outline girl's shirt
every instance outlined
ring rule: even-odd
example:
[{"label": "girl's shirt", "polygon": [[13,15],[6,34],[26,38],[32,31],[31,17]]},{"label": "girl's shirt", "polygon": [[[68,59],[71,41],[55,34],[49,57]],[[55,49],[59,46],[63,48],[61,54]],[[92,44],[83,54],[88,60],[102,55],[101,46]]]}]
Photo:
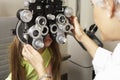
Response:
[{"label": "girl's shirt", "polygon": [[[26,73],[28,73],[26,75],[26,79],[29,80],[38,80],[39,78],[39,76],[38,76],[36,71],[35,70],[32,66],[32,65],[27,62],[28,61],[23,60],[21,64],[25,69]],[[45,68],[49,65],[51,58],[52,53],[51,49],[47,48],[46,48],[42,54],[43,60],[44,60],[44,64]],[[8,77],[8,78],[5,79],[7,80],[11,80],[11,72]]]}]

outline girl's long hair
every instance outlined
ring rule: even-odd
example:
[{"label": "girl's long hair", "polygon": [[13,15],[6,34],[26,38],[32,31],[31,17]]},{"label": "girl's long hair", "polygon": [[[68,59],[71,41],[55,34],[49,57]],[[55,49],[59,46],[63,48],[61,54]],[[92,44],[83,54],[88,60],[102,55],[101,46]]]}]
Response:
[{"label": "girl's long hair", "polygon": [[12,79],[13,80],[26,80],[25,74],[26,76],[25,71],[21,64],[22,60],[22,44],[18,41],[19,40],[15,37],[10,47],[10,56],[11,54],[10,58],[11,60],[10,61],[11,65],[10,63],[11,67]]},{"label": "girl's long hair", "polygon": [[57,42],[53,41],[50,47],[51,47],[53,53],[52,62],[52,68],[53,80],[61,80],[60,77],[61,63],[62,58],[61,60],[61,54],[59,48],[59,46]]},{"label": "girl's long hair", "polygon": [[[24,67],[23,68],[21,64],[22,60],[22,50],[23,46],[22,45],[20,41],[19,43],[19,40],[15,37],[10,47],[10,56],[11,54],[10,59],[10,63],[11,67],[10,67],[12,75],[12,80],[26,80],[26,73]],[[59,48],[59,45],[54,41],[53,41],[50,47],[52,51],[53,52],[51,61],[52,63],[52,68],[53,80],[60,80],[60,74],[61,60],[61,56]]]}]

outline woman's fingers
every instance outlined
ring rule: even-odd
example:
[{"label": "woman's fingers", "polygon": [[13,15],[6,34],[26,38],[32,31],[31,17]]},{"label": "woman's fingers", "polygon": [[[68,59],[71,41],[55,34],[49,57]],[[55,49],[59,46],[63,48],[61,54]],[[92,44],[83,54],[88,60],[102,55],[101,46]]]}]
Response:
[{"label": "woman's fingers", "polygon": [[71,23],[74,25],[73,21],[75,17],[76,16],[71,16],[70,19]]},{"label": "woman's fingers", "polygon": [[84,33],[83,29],[78,21],[77,17],[73,16],[72,15],[71,20],[74,26],[74,30],[72,31],[77,40],[80,41],[81,38]]}]

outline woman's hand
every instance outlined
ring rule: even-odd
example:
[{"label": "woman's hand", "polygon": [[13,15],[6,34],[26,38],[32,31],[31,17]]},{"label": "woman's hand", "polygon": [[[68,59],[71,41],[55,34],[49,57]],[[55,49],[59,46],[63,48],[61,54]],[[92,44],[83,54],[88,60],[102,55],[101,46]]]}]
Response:
[{"label": "woman's hand", "polygon": [[35,69],[38,73],[39,76],[43,75],[44,73],[45,75],[45,69],[43,65],[43,61],[42,57],[39,52],[34,49],[31,45],[27,44],[25,45],[24,46],[22,52],[22,54],[25,60],[29,62]]},{"label": "woman's hand", "polygon": [[93,58],[95,54],[98,47],[98,46],[93,40],[89,38],[83,30],[77,19],[77,17],[73,17],[71,18],[74,26],[74,29],[73,33],[77,40],[81,42],[90,54]]},{"label": "woman's hand", "polygon": [[77,17],[72,16],[71,18],[72,24],[73,22],[74,28],[73,33],[75,37],[78,41],[81,41],[82,36],[85,35],[85,31],[84,33],[83,29],[79,23]]}]

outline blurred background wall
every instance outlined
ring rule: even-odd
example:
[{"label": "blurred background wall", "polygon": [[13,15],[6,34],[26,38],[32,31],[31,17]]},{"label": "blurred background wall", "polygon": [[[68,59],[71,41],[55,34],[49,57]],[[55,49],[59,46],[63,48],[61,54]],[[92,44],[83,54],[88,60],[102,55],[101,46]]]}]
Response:
[{"label": "blurred background wall", "polygon": [[6,17],[15,16],[18,9],[23,8],[23,1],[25,0],[0,0],[0,17]]}]

